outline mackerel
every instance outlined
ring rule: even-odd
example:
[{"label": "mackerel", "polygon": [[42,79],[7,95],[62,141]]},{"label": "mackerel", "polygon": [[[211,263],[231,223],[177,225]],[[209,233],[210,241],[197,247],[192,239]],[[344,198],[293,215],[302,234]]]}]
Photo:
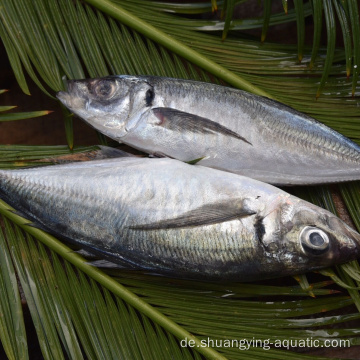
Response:
[{"label": "mackerel", "polygon": [[0,171],[0,197],[39,227],[102,257],[127,267],[141,269],[171,276],[195,279],[247,281],[296,274],[345,262],[357,258],[360,252],[360,235],[331,213],[272,186],[249,178],[197,165],[193,166],[169,158],[154,158],[123,157],[115,159],[66,164],[29,169]]},{"label": "mackerel", "polygon": [[236,89],[208,83],[150,76],[134,76],[123,75],[93,79],[68,81],[68,91],[56,94],[61,102],[77,115],[98,130],[111,138],[153,155],[170,157],[185,161],[203,158],[198,164],[247,176],[269,183],[281,185],[312,184],[358,180],[360,176],[360,147],[352,141],[310,117],[278,102]]}]

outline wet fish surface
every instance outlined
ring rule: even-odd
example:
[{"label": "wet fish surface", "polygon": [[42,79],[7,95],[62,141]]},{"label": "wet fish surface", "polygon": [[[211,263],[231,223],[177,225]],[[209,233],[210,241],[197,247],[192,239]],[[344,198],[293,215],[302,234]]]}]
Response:
[{"label": "wet fish surface", "polygon": [[68,82],[68,92],[58,92],[57,96],[64,105],[99,131],[112,138],[147,153],[175,158],[184,161],[203,158],[198,164],[251,177],[268,183],[281,185],[311,184],[360,180],[360,147],[352,141],[308,116],[278,102],[236,89],[200,82],[150,76],[136,76],[120,75],[96,79],[80,80],[72,80]]},{"label": "wet fish surface", "polygon": [[0,171],[0,197],[40,227],[106,259],[128,267],[139,268],[166,275],[194,279],[247,281],[296,274],[349,261],[358,257],[360,252],[360,235],[331,213],[272,186],[246,177],[201,166],[192,166],[176,160],[165,158],[156,158],[120,157],[122,158],[66,164],[29,169]]}]

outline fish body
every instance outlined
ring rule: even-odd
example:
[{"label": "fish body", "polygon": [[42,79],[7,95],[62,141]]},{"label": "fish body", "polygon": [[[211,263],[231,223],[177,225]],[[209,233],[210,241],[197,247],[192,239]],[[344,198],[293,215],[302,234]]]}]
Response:
[{"label": "fish body", "polygon": [[132,76],[123,75],[94,79],[68,81],[68,92],[61,92],[56,95],[65,106],[92,126],[109,137],[150,154],[170,157],[185,161],[202,158],[201,165],[239,174],[272,184],[285,185],[308,184],[348,181],[360,179],[360,147],[352,141],[308,116],[275,101],[239,90],[208,83],[150,76]]},{"label": "fish body", "polygon": [[123,157],[121,158],[59,165],[19,170],[0,171],[0,197],[10,204],[21,214],[32,220],[36,225],[103,257],[126,266],[178,277],[198,279],[247,281],[301,273],[354,259],[360,255],[360,235],[331,213],[272,186],[249,178],[197,165],[193,166],[169,158],[154,158]]}]

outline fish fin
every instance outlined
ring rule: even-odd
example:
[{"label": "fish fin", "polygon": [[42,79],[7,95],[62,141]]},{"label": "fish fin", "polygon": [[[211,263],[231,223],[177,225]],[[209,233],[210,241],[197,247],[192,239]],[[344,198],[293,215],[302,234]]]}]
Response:
[{"label": "fish fin", "polygon": [[167,128],[173,130],[181,132],[188,131],[188,132],[208,134],[220,134],[230,136],[237,139],[241,140],[251,145],[253,145],[247,140],[241,136],[237,133],[226,127],[212,120],[189,113],[170,108],[162,107],[154,108],[152,110],[154,114],[160,121],[159,125]]},{"label": "fish fin", "polygon": [[249,216],[256,214],[256,212],[246,208],[243,204],[244,200],[236,201],[226,202],[205,205],[189,211],[177,217],[160,221],[158,222],[138,225],[129,227],[130,229],[139,230],[152,230],[176,228],[193,227],[205,225],[209,225],[219,223]]}]

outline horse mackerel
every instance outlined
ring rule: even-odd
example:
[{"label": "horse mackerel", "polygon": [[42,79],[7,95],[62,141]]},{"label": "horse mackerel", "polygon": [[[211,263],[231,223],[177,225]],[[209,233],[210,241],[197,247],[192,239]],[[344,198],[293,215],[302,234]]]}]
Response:
[{"label": "horse mackerel", "polygon": [[188,161],[203,158],[198,164],[251,177],[258,180],[277,185],[298,185],[360,180],[360,147],[352,141],[308,116],[278,102],[236,89],[208,83],[151,76],[135,76],[121,75],[94,79],[68,81],[68,91],[56,94],[61,102],[77,115],[99,131],[116,140],[148,153]]},{"label": "horse mackerel", "polygon": [[109,260],[127,266],[172,276],[194,279],[248,281],[300,273],[348,261],[358,257],[360,250],[360,235],[331,213],[272,186],[252,179],[206,167],[189,165],[176,160],[165,158],[154,158],[123,157],[112,159],[17,170],[0,171],[0,196],[20,213],[31,220],[38,226]]}]

